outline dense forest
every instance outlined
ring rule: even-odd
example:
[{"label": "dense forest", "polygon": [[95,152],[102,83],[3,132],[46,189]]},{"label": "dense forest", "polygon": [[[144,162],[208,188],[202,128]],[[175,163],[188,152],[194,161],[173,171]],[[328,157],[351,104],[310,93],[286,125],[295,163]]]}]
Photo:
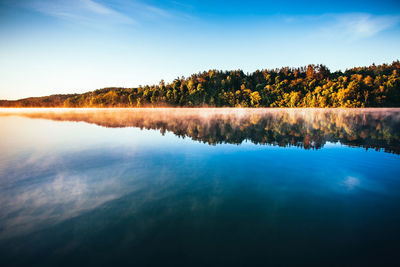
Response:
[{"label": "dense forest", "polygon": [[161,107],[165,106],[180,107],[400,107],[400,62],[396,61],[391,64],[374,65],[349,69],[343,72],[339,71],[331,72],[325,65],[310,65],[306,67],[296,68],[285,67],[280,69],[256,71],[250,74],[245,74],[242,70],[229,71],[210,70],[206,72],[195,74],[187,78],[178,78],[170,83],[166,83],[162,80],[159,85],[143,86],[136,88],[105,88],[81,94],[57,95],[42,97],[34,97],[12,101],[0,100],[0,106],[5,107]]},{"label": "dense forest", "polygon": [[88,110],[34,111],[2,112],[0,116],[18,115],[31,118],[48,119],[58,121],[70,121],[85,122],[111,128],[130,127],[158,130],[163,134],[170,132],[182,138],[188,138],[212,145],[224,143],[239,144],[246,141],[262,145],[266,144],[285,147],[290,146],[301,147],[305,149],[320,149],[328,142],[339,142],[343,145],[376,149],[391,153],[400,154],[400,111],[396,109],[372,109],[368,110],[346,109],[339,110],[319,109],[307,110],[307,111],[287,109],[256,109],[251,110],[245,109],[233,111],[229,109],[188,109],[190,108],[165,110],[156,108],[151,110],[135,109],[122,110],[118,109]]}]

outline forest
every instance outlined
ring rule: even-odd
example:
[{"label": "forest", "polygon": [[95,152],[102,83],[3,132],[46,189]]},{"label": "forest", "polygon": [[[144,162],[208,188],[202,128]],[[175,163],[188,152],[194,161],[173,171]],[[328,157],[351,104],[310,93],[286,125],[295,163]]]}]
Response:
[{"label": "forest", "polygon": [[67,107],[71,108],[86,107],[343,107],[347,108],[366,107],[400,107],[400,62],[396,60],[390,64],[374,65],[366,67],[357,67],[342,71],[331,72],[325,65],[308,65],[307,67],[295,68],[284,67],[279,69],[265,70],[258,70],[252,73],[245,73],[241,70],[227,71],[211,70],[185,77],[178,78],[167,84],[163,80],[157,85],[139,86],[135,88],[105,88],[81,94],[54,95],[42,97],[33,97],[17,100],[0,100],[0,107]]}]

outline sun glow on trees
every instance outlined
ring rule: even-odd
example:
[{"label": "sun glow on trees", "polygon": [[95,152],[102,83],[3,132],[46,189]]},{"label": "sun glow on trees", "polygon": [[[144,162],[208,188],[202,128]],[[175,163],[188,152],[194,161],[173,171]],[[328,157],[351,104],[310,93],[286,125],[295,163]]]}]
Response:
[{"label": "sun glow on trees", "polygon": [[176,79],[170,83],[165,83],[163,80],[157,85],[134,88],[105,88],[82,94],[62,95],[54,95],[46,97],[28,98],[15,101],[0,100],[0,106],[7,107],[161,107],[165,106],[180,107],[396,107],[400,106],[400,62],[396,61],[391,64],[386,64],[375,66],[353,68],[345,71],[331,73],[328,68],[322,65],[310,65],[300,68],[285,68],[270,70],[258,70],[247,75],[242,70],[230,71],[220,71],[214,70]]}]

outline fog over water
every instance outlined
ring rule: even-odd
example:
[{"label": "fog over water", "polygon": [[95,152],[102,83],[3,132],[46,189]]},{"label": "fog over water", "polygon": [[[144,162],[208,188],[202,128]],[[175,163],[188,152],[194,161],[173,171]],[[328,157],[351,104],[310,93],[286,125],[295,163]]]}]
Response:
[{"label": "fog over water", "polygon": [[70,266],[81,264],[94,266],[114,264],[158,265],[163,264],[191,265],[322,264],[339,264],[343,265],[393,263],[397,260],[396,245],[400,237],[400,109],[148,109],[0,109],[0,264],[6,266],[30,265],[47,266]]},{"label": "fog over water", "polygon": [[0,116],[16,115],[31,118],[36,118],[65,121],[85,122],[111,128],[124,127],[131,127],[160,130],[160,133],[171,132],[180,137],[186,137],[209,144],[226,143],[239,144],[246,140],[259,144],[269,144],[283,146],[301,146],[307,149],[312,148],[319,148],[327,142],[339,142],[346,145],[369,148],[382,149],[388,152],[400,153],[400,109],[261,109],[213,108],[135,108],[133,109],[2,109]]}]

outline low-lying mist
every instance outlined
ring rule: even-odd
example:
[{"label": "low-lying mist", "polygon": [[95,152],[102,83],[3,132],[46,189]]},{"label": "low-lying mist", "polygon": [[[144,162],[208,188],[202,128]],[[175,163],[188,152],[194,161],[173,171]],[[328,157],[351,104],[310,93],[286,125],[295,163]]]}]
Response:
[{"label": "low-lying mist", "polygon": [[125,127],[136,127],[142,129],[149,129],[158,130],[162,133],[171,132],[180,137],[188,137],[194,140],[213,145],[224,143],[235,144],[240,144],[245,141],[250,141],[255,144],[266,144],[282,146],[295,146],[307,149],[319,149],[327,142],[339,142],[345,145],[376,149],[398,154],[400,153],[400,109],[246,109],[224,108],[134,108],[132,109],[4,109],[0,110],[0,116],[11,116],[16,115],[36,119],[45,119],[57,121],[63,121],[84,122],[110,128]]}]

